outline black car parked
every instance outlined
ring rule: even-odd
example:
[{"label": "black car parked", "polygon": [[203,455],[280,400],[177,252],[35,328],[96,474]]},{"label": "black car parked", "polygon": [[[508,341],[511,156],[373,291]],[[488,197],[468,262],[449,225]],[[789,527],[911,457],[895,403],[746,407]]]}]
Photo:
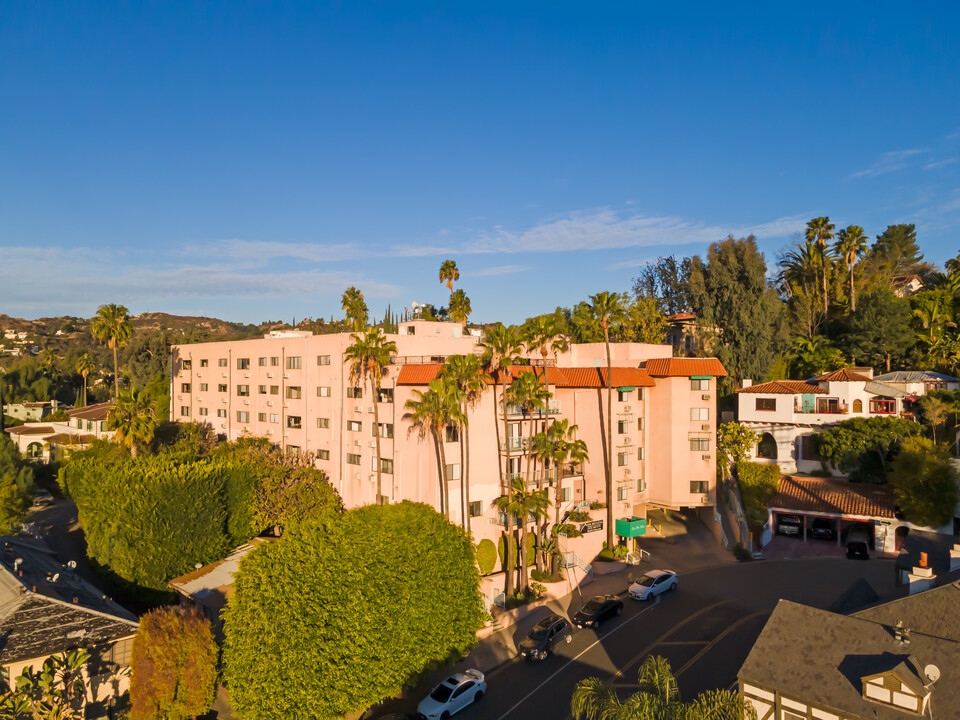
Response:
[{"label": "black car parked", "polygon": [[623,602],[617,595],[603,595],[594,597],[582,606],[580,610],[574,615],[573,624],[580,628],[598,629],[603,621],[621,615],[623,608]]},{"label": "black car parked", "polygon": [[835,529],[834,522],[826,519],[818,518],[813,520],[808,529],[808,533],[811,538],[829,540],[835,539]]},{"label": "black car parked", "polygon": [[555,646],[561,642],[571,643],[573,630],[569,621],[558,615],[551,615],[538,623],[519,644],[519,653],[528,660],[540,660],[545,659]]},{"label": "black car parked", "polygon": [[846,557],[850,559],[869,560],[868,546],[866,542],[858,541],[851,541],[847,543],[847,548]]}]

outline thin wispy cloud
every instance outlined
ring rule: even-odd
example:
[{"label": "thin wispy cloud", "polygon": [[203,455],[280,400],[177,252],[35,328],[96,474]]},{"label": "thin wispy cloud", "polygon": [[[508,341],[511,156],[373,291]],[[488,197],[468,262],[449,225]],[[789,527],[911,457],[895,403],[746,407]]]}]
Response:
[{"label": "thin wispy cloud", "polygon": [[504,265],[502,266],[491,267],[467,273],[462,273],[466,277],[488,277],[508,275],[526,271],[532,269],[528,267],[517,265]]},{"label": "thin wispy cloud", "polygon": [[908,167],[913,159],[917,156],[929,152],[925,149],[917,148],[905,150],[886,152],[869,168],[851,174],[851,178],[873,177],[897,171]]},{"label": "thin wispy cloud", "polygon": [[953,164],[957,162],[958,158],[952,157],[937,161],[928,163],[923,166],[923,170],[930,170],[946,166]]}]

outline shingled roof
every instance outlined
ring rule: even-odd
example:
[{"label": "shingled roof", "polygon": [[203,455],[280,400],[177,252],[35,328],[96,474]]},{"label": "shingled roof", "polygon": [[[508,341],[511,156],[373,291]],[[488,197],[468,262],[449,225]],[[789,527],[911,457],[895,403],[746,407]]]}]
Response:
[{"label": "shingled roof", "polygon": [[708,377],[724,377],[729,375],[718,358],[657,358],[645,361],[642,365],[652,377],[691,377],[695,376]]},{"label": "shingled roof", "polygon": [[737,393],[780,394],[827,394],[828,391],[814,384],[805,381],[789,380],[776,380],[749,386],[736,390]]},{"label": "shingled roof", "polygon": [[107,401],[78,408],[67,410],[66,413],[70,418],[80,418],[85,420],[98,421],[106,420],[113,406],[113,401]]},{"label": "shingled roof", "polygon": [[848,515],[864,517],[875,517],[894,518],[894,500],[891,492],[885,486],[863,483],[851,483],[841,480],[781,476],[778,488],[767,504],[770,509],[810,513],[820,513],[834,515]]}]

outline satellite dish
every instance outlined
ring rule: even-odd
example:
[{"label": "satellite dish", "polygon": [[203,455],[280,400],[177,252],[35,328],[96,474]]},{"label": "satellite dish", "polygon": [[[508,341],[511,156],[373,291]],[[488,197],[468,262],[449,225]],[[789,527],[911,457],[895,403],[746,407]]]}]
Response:
[{"label": "satellite dish", "polygon": [[411,306],[412,308],[416,308],[421,307],[420,303],[419,303],[416,301],[412,301]]},{"label": "satellite dish", "polygon": [[936,665],[930,664],[924,668],[924,673],[926,677],[930,683],[934,683],[938,681],[940,677],[941,673],[940,669]]}]

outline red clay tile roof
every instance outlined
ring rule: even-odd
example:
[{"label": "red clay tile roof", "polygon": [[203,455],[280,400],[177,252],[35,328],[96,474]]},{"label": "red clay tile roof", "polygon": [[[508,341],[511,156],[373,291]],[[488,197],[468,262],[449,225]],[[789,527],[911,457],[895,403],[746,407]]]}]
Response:
[{"label": "red clay tile roof", "polygon": [[81,408],[67,410],[66,413],[70,418],[80,418],[86,420],[99,421],[106,420],[113,405],[113,401],[109,401],[91,405]]},{"label": "red clay tile roof", "polygon": [[52,433],[54,432],[54,428],[50,426],[32,426],[24,425],[22,426],[17,426],[6,429],[8,433],[14,435],[42,435]]},{"label": "red clay tile roof", "polygon": [[680,312],[682,313],[677,313],[667,316],[667,320],[685,320],[692,319],[695,317],[693,313],[685,312]]},{"label": "red clay tile roof", "polygon": [[[556,387],[577,388],[597,388],[606,387],[606,368],[585,367],[571,368],[546,367],[548,381]],[[442,366],[438,364],[411,365],[401,366],[396,385],[426,385],[435,378]],[[652,387],[654,382],[646,371],[640,368],[620,367],[612,367],[613,387]],[[527,372],[533,372],[542,379],[544,369],[539,367],[521,366],[510,366],[510,377]]]},{"label": "red clay tile roof", "polygon": [[894,518],[894,500],[891,492],[883,486],[872,484],[851,483],[841,480],[781,476],[777,491],[768,502],[768,508],[809,513],[821,513],[875,517]]},{"label": "red clay tile roof", "polygon": [[437,376],[437,374],[442,366],[438,363],[432,364],[411,364],[402,366],[398,375],[396,385],[426,385]]},{"label": "red clay tile roof", "polygon": [[787,394],[827,394],[828,391],[816,385],[804,381],[788,380],[775,380],[746,387],[736,390],[737,393]]},{"label": "red clay tile roof", "polygon": [[869,382],[870,378],[855,372],[848,368],[843,368],[820,376],[813,380],[817,382],[837,382],[848,381]]},{"label": "red clay tile roof", "polygon": [[725,377],[728,373],[717,358],[661,358],[646,361],[643,366],[652,377],[687,377],[696,376]]}]

